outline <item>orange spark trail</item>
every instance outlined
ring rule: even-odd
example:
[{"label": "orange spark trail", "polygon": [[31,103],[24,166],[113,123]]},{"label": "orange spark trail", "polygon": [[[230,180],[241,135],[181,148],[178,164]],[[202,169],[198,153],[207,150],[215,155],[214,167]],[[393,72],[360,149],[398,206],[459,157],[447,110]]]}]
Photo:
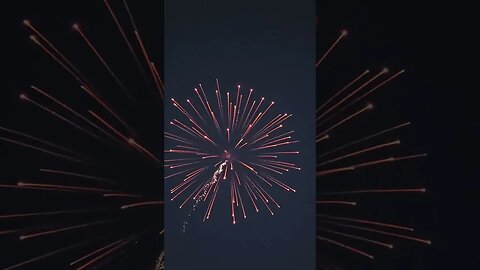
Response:
[{"label": "orange spark trail", "polygon": [[356,253],[367,257],[371,259],[373,259],[375,258],[371,255],[358,249],[342,243],[338,242],[334,240],[317,235],[316,237],[320,240],[325,241],[329,243],[334,244],[343,248],[347,249]]},{"label": "orange spark trail", "polygon": [[37,237],[54,234],[67,231],[83,228],[91,226],[99,225],[113,222],[113,220],[104,220],[100,221],[81,224],[72,226],[64,227],[57,229],[45,231],[38,233],[30,234],[26,235],[22,235],[18,238],[21,240],[26,240],[32,238]]},{"label": "orange spark trail", "polygon": [[121,209],[126,209],[136,207],[144,206],[159,205],[163,205],[164,203],[164,201],[144,201],[146,202],[141,202],[130,204],[125,205],[121,206]]},{"label": "orange spark trail", "polygon": [[340,35],[335,41],[327,50],[324,54],[317,62],[315,66],[317,68],[331,52],[338,44],[348,33],[346,30],[343,30]]}]

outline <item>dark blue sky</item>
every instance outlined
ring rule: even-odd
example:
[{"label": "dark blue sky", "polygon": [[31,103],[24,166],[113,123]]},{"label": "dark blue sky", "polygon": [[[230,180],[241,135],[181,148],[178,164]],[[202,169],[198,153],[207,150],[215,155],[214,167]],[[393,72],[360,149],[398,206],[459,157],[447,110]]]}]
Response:
[{"label": "dark blue sky", "polygon": [[[215,218],[207,222],[196,222],[192,220],[186,233],[181,232],[185,211],[178,211],[178,203],[166,204],[166,262],[168,268],[179,270],[188,269],[278,269],[314,269],[315,264],[314,159],[315,72],[314,68],[315,54],[315,16],[314,1],[303,1],[292,5],[291,1],[172,1],[165,1],[165,77],[167,98],[174,97],[182,100],[192,97],[194,87],[200,82],[210,89],[215,88],[215,78],[219,79],[224,88],[232,89],[238,84],[254,89],[258,96],[265,96],[267,100],[275,100],[277,113],[289,112],[294,114],[294,119],[287,124],[296,131],[296,137],[302,142],[297,146],[301,153],[296,161],[302,168],[301,172],[291,173],[287,181],[296,188],[298,193],[274,192],[282,206],[273,217],[266,213],[251,214],[247,220],[233,226],[228,216],[227,208],[222,215],[222,206],[218,207]],[[170,120],[175,114],[169,103],[166,107],[166,119]],[[166,181],[168,191],[174,183]]]}]

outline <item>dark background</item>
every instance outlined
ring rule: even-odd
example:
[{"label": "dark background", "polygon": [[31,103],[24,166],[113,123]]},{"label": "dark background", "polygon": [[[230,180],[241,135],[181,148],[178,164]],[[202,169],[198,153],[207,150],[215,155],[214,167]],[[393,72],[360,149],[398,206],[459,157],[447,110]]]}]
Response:
[{"label": "dark background", "polygon": [[[303,1],[295,4],[289,1],[183,1],[167,0],[165,8],[165,21],[166,25],[165,42],[166,55],[165,68],[167,96],[183,101],[188,98],[195,100],[193,89],[201,82],[211,102],[214,98],[215,78],[219,79],[223,95],[227,90],[231,91],[239,84],[245,89],[253,88],[256,100],[263,96],[269,101],[276,101],[270,116],[280,113],[292,113],[294,118],[285,122],[288,130],[295,130],[294,137],[302,142],[292,148],[302,152],[293,160],[302,170],[283,175],[281,179],[296,189],[297,193],[289,193],[271,188],[272,195],[282,207],[276,210],[273,218],[263,209],[257,214],[250,208],[247,220],[239,219],[236,225],[231,224],[230,212],[221,202],[220,194],[214,209],[214,215],[207,222],[191,218],[186,233],[182,232],[182,225],[189,209],[178,210],[178,202],[166,202],[166,268],[179,270],[196,268],[209,269],[313,269],[315,261],[314,246],[314,150],[313,146],[315,97],[314,86],[315,73],[314,66],[315,53],[314,42],[314,1]],[[180,115],[169,102],[166,107],[166,122]],[[167,179],[167,190],[180,181]],[[201,216],[204,208],[200,207],[195,214]]]},{"label": "dark background", "polygon": [[326,178],[325,182],[317,182],[317,191],[320,184],[343,190],[329,180],[341,181],[345,186],[351,183],[367,186],[425,186],[428,191],[422,195],[392,196],[384,195],[367,198],[358,205],[361,214],[378,220],[383,219],[415,226],[417,235],[433,240],[431,247],[401,241],[394,250],[385,252],[375,249],[373,262],[344,250],[317,242],[317,254],[319,258],[319,268],[323,262],[325,269],[457,269],[475,266],[475,242],[478,238],[476,223],[471,216],[478,212],[474,194],[478,188],[478,167],[475,153],[478,148],[478,110],[475,79],[477,54],[474,49],[476,45],[473,27],[479,22],[471,12],[471,7],[463,1],[452,2],[416,1],[317,1],[317,52],[319,56],[337,37],[341,29],[348,29],[349,35],[319,70],[317,84],[319,101],[328,96],[366,68],[376,72],[384,66],[396,71],[405,68],[407,72],[375,96],[364,101],[371,101],[376,105],[372,115],[364,118],[349,132],[367,134],[371,131],[403,121],[412,121],[412,126],[399,133],[404,153],[428,153],[428,158],[377,170],[368,170],[356,173],[350,178]]},{"label": "dark background", "polygon": [[[350,31],[347,46],[355,50],[349,55],[362,58],[359,64],[372,59],[372,66],[382,65],[406,68],[408,73],[400,80],[405,86],[405,93],[396,97],[404,110],[398,113],[405,119],[414,121],[414,144],[418,149],[429,153],[429,158],[422,162],[422,178],[430,192],[426,197],[428,208],[420,209],[425,215],[420,224],[425,236],[430,236],[433,243],[431,247],[406,247],[396,261],[411,262],[411,254],[415,255],[417,261],[402,269],[439,269],[448,267],[456,269],[472,265],[476,258],[477,223],[476,218],[477,208],[476,195],[478,188],[478,165],[475,153],[478,148],[478,130],[477,67],[476,36],[478,21],[473,6],[465,2],[409,1],[400,2],[370,1],[322,1],[317,4],[318,25],[322,27],[323,41],[329,42],[335,38],[339,29],[346,28]],[[63,41],[63,36],[79,41],[68,27],[77,19],[103,17],[108,21],[102,3],[53,1],[49,2],[29,1],[6,2],[2,7],[2,72],[2,88],[0,92],[0,119],[2,124],[12,123],[11,127],[21,126],[28,130],[42,130],[34,126],[41,120],[15,123],[17,119],[26,119],[38,111],[25,108],[30,106],[19,106],[18,92],[31,82],[42,80],[57,85],[57,80],[66,81],[67,76],[43,77],[40,69],[48,65],[53,69],[49,74],[57,74],[62,72],[30,42],[21,21],[24,17],[44,23],[51,32],[61,32],[57,39]],[[3,162],[1,167],[3,180],[15,182],[20,172],[25,169],[20,165],[28,162],[23,154],[16,157],[4,155],[5,151],[16,152],[17,148],[1,145],[0,149]],[[149,22],[151,18],[160,18],[161,3],[158,7],[149,9],[138,8],[136,13],[147,13],[152,16],[137,16],[138,20]],[[143,37],[151,42],[156,40],[162,31],[152,22],[153,31],[145,29]],[[339,255],[338,264],[354,260],[351,255]],[[349,66],[339,64],[336,72],[340,73]],[[345,64],[357,59],[343,56]],[[379,269],[392,269],[387,265],[377,264]],[[36,203],[34,197],[29,197],[24,201]],[[337,55],[350,51],[344,47]],[[392,255],[387,254],[384,261],[390,260]],[[28,245],[23,251],[37,247]],[[160,42],[153,47],[162,48]],[[2,251],[10,247],[4,247],[2,238]],[[229,83],[236,84],[236,77]],[[317,40],[320,49],[322,40]],[[22,111],[23,117],[17,116]],[[202,76],[200,80],[208,80]],[[28,258],[25,253],[21,256]]]},{"label": "dark background", "polygon": [[[89,157],[87,164],[76,164],[3,142],[0,145],[0,157],[2,161],[0,179],[1,184],[15,184],[18,180],[98,187],[108,187],[103,183],[92,182],[70,177],[60,177],[38,173],[40,168],[68,170],[117,180],[121,190],[142,194],[148,199],[159,200],[163,199],[163,168],[126,147],[107,141],[99,142],[31,104],[20,101],[19,96],[21,92],[45,104],[53,105],[29,89],[30,83],[47,90],[51,94],[85,115],[89,109],[96,111],[114,124],[112,119],[80,89],[78,83],[29,39],[30,33],[21,22],[27,18],[45,34],[89,79],[109,105],[136,131],[135,137],[161,159],[163,151],[163,109],[162,102],[156,90],[144,81],[102,1],[16,1],[2,8],[2,89],[0,93],[0,125],[25,132],[70,148]],[[21,269],[65,269],[68,263],[98,248],[134,232],[140,232],[142,236],[137,243],[100,261],[98,265],[110,269],[135,269],[152,268],[163,247],[163,238],[158,234],[163,227],[163,208],[149,207],[132,211],[121,211],[120,206],[135,200],[105,200],[102,196],[59,192],[23,191],[1,188],[0,193],[0,214],[25,213],[39,211],[100,208],[106,210],[95,214],[61,215],[34,218],[2,219],[0,223],[0,231],[18,228],[26,230],[19,233],[0,235],[0,248],[4,253],[0,259],[0,269],[81,241],[93,240],[85,245],[56,255],[26,266]],[[163,62],[163,2],[149,3],[148,7],[130,3],[130,8],[134,14],[142,37],[152,59],[161,67]],[[78,23],[93,42],[102,55],[129,90],[133,99],[129,99],[116,84],[77,33],[72,30],[72,23]],[[116,222],[29,240],[18,241],[19,234],[28,233],[103,219],[115,219]],[[128,26],[128,18],[120,1],[112,1],[112,5],[123,24]],[[133,44],[132,31],[128,29],[130,39]],[[11,137],[3,130],[0,136]],[[126,133],[121,126],[115,126]]]}]

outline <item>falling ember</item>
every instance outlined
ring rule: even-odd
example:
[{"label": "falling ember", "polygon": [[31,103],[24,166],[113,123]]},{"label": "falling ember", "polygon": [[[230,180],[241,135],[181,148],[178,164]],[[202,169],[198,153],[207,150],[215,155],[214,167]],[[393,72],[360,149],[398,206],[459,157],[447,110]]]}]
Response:
[{"label": "falling ember", "polygon": [[[292,114],[274,114],[275,102],[267,102],[265,97],[255,100],[253,89],[249,89],[248,94],[242,92],[242,88],[239,84],[234,91],[222,90],[217,79],[214,100],[210,101],[207,89],[201,83],[194,91],[197,100],[187,99],[185,106],[175,99],[171,99],[173,106],[182,117],[170,121],[171,131],[165,133],[165,138],[171,142],[166,152],[165,168],[171,171],[166,173],[166,178],[183,179],[170,190],[172,196],[171,201],[182,198],[181,209],[187,204],[193,205],[188,217],[205,201],[203,221],[212,218],[215,206],[222,196],[217,196],[219,192],[226,192],[228,185],[231,216],[233,225],[238,222],[238,217],[247,219],[247,210],[251,208],[258,212],[263,208],[273,215],[273,208],[280,208],[280,204],[273,198],[272,190],[277,189],[294,192],[296,191],[280,179],[292,171],[301,169],[290,160],[299,152],[291,149],[300,141],[293,139],[294,130],[287,130],[285,125]],[[189,222],[185,221],[183,230]]]}]

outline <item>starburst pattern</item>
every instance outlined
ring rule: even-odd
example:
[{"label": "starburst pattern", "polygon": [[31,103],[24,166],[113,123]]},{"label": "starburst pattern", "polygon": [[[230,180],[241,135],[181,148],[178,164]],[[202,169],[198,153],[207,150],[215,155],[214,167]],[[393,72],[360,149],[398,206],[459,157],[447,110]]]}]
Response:
[{"label": "starburst pattern", "polygon": [[[36,171],[31,177],[36,179],[1,183],[0,189],[12,191],[12,201],[19,207],[0,214],[1,226],[0,235],[13,237],[12,245],[20,247],[24,244],[17,242],[40,243],[50,248],[59,247],[52,250],[41,248],[18,252],[20,261],[11,263],[3,269],[18,269],[37,264],[45,267],[85,269],[93,267],[125,267],[110,260],[125,252],[141,248],[146,243],[157,242],[156,246],[163,246],[163,187],[162,140],[152,140],[151,135],[163,132],[152,128],[138,132],[143,127],[138,120],[155,119],[161,128],[163,120],[163,84],[161,77],[144,44],[127,2],[123,1],[117,7],[104,0],[105,10],[118,31],[118,38],[125,46],[130,64],[126,67],[117,67],[109,63],[109,53],[99,49],[87,31],[94,31],[94,25],[86,25],[85,29],[75,22],[72,27],[74,33],[80,37],[81,42],[76,52],[86,58],[91,57],[97,61],[94,66],[82,67],[64,53],[60,47],[29,20],[24,20],[23,24],[31,33],[30,40],[47,56],[62,69],[61,77],[65,75],[80,87],[71,90],[71,95],[61,92],[53,79],[50,86],[31,85],[30,89],[20,94],[20,100],[40,113],[48,115],[58,131],[48,130],[44,132],[59,141],[48,139],[12,128],[0,127],[0,140],[10,144],[15,151],[33,156],[31,165]],[[89,74],[83,70],[96,69],[99,65],[106,74]],[[127,13],[127,17],[117,17],[117,8]],[[18,199],[36,203],[37,205],[17,203]],[[77,89],[84,95],[78,98],[73,93]],[[153,102],[142,102],[147,95]],[[122,74],[129,69],[128,80]],[[142,94],[132,89],[145,89]],[[163,254],[160,260],[159,265],[163,265]],[[128,104],[128,109],[123,110],[124,104]],[[108,40],[100,40],[107,43],[113,46]],[[36,152],[42,154],[37,159]],[[113,97],[113,102],[106,97]]]},{"label": "starburst pattern", "polygon": [[203,220],[210,219],[219,190],[226,184],[230,193],[232,224],[236,223],[237,211],[243,218],[247,218],[247,201],[258,213],[262,205],[270,214],[274,214],[273,208],[280,208],[280,204],[275,200],[268,190],[274,188],[279,188],[293,193],[295,189],[278,179],[292,170],[301,170],[289,159],[300,152],[291,149],[298,141],[293,138],[294,131],[286,129],[285,125],[293,115],[286,113],[273,114],[276,105],[274,101],[269,102],[263,97],[256,99],[253,89],[243,92],[239,84],[233,92],[221,90],[217,79],[214,103],[210,101],[202,85],[194,89],[197,101],[187,99],[184,105],[172,98],[172,102],[182,118],[174,119],[169,123],[173,130],[165,133],[165,137],[173,143],[166,153],[165,167],[172,172],[167,175],[166,179],[177,177],[183,180],[171,190],[173,200],[183,197],[180,208],[189,203],[193,204],[194,211],[201,202],[208,202]]}]

